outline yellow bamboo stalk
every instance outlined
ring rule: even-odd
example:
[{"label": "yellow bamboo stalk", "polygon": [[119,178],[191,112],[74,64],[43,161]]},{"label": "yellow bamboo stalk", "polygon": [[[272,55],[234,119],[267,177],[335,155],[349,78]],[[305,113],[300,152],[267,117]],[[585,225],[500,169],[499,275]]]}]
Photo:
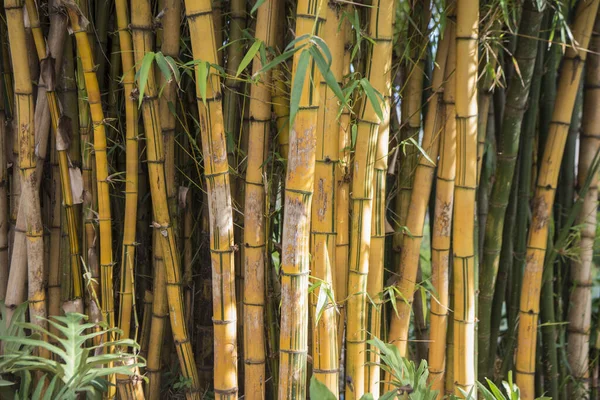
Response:
[{"label": "yellow bamboo stalk", "polygon": [[[582,224],[581,237],[578,244],[579,257],[571,262],[571,278],[574,287],[570,295],[570,302],[568,312],[568,360],[574,377],[576,381],[572,383],[570,391],[574,396],[584,398],[588,392],[590,372],[589,359],[592,306],[591,288],[593,285],[591,276],[594,244],[596,234],[598,199],[598,175],[596,171],[585,198],[578,219],[578,225]],[[590,52],[586,63],[585,74],[583,113],[579,155],[578,173],[577,180],[580,188],[584,185],[594,158],[600,149],[600,114],[598,110],[600,103],[600,57],[598,53],[600,49],[600,19],[596,18],[594,29],[590,43]]]},{"label": "yellow bamboo stalk", "polygon": [[[352,213],[350,241],[350,261],[349,265],[346,344],[347,348],[346,374],[348,382],[345,393],[347,399],[358,399],[367,391],[365,371],[367,330],[367,277],[369,270],[372,218],[372,209],[376,156],[377,148],[381,147],[379,154],[382,158],[378,160],[377,166],[379,171],[384,162],[383,158],[387,153],[387,140],[377,145],[381,122],[389,121],[389,107],[381,100],[380,105],[384,112],[383,120],[379,119],[371,102],[363,98],[357,117],[357,129],[356,144],[352,166],[352,191],[350,196]],[[374,88],[385,96],[391,95],[391,83],[394,1],[386,0],[379,0],[372,5],[367,33],[374,41],[366,67],[365,76]],[[381,287],[383,271],[378,271],[379,264],[374,267],[375,279],[375,286]],[[378,337],[378,331],[369,333]],[[385,134],[386,126],[380,129]],[[379,227],[382,221],[376,221]]]},{"label": "yellow bamboo stalk", "polygon": [[[334,291],[338,305],[338,349],[341,367],[343,363],[341,358],[344,345],[344,335],[346,320],[346,302],[348,286],[348,270],[350,238],[350,185],[351,177],[350,173],[351,137],[351,110],[346,106],[342,111],[339,121],[340,128],[339,139],[339,160],[336,175],[335,199],[336,215],[336,244],[334,284]],[[351,57],[352,29],[349,19],[345,18],[341,27],[344,31],[344,49],[343,76],[347,76],[350,72]],[[345,7],[346,12],[350,11],[351,7]]]},{"label": "yellow bamboo stalk", "polygon": [[77,50],[82,64],[85,86],[93,124],[93,130],[94,142],[93,146],[96,168],[96,176],[98,196],[98,220],[100,243],[101,298],[103,318],[110,326],[114,326],[114,300],[112,283],[113,279],[112,230],[112,222],[110,206],[110,186],[108,174],[107,146],[105,124],[97,78],[86,28],[87,22],[75,4],[70,2],[65,2],[69,16],[71,28],[75,36],[77,44]]},{"label": "yellow bamboo stalk", "polygon": [[165,273],[165,264],[159,236],[159,232],[155,229],[153,232],[152,242],[153,260],[153,293],[152,312],[148,350],[146,372],[148,379],[145,385],[145,393],[148,399],[160,399],[161,387],[161,360],[163,345],[166,336],[166,322],[169,315],[167,296],[167,285]]},{"label": "yellow bamboo stalk", "polygon": [[453,258],[454,312],[454,372],[455,392],[456,396],[462,396],[459,388],[469,393],[475,384],[475,268],[474,227],[475,205],[475,193],[477,181],[477,113],[478,33],[479,0],[457,0],[456,48],[456,128],[457,132],[456,159],[456,176],[454,192]]},{"label": "yellow bamboo stalk", "polygon": [[[376,24],[375,29],[384,33],[375,35],[377,40],[374,51],[374,55],[378,48],[382,46],[380,60],[385,62],[383,70],[379,70],[369,78],[373,86],[385,99],[383,106],[383,119],[378,128],[378,134],[374,164],[373,189],[373,217],[371,221],[371,238],[369,256],[369,273],[367,279],[367,292],[374,303],[367,301],[367,319],[366,328],[371,336],[380,338],[382,334],[383,291],[385,242],[386,232],[386,182],[387,176],[390,127],[390,98],[392,94],[392,72],[391,61],[393,49],[387,41],[393,32],[394,12],[394,1],[379,1],[377,10],[372,10],[370,24]],[[378,397],[381,385],[381,377],[380,360],[377,349],[368,345],[366,349],[365,391],[372,393],[374,397]],[[379,62],[373,58],[374,63]]]},{"label": "yellow bamboo stalk", "polygon": [[[288,157],[289,147],[289,113],[290,115],[288,81],[285,71],[286,63],[281,63],[274,68],[272,72],[273,79],[272,92],[272,106],[276,119],[277,135],[277,139],[279,147],[279,154],[286,161]],[[285,39],[287,27],[286,12],[286,6],[281,6],[278,11],[278,18],[276,22],[276,44],[280,51],[285,47]]]},{"label": "yellow bamboo stalk", "polygon": [[[135,86],[135,76],[133,46],[131,34],[128,28],[129,23],[128,8],[126,0],[116,0],[115,5],[121,60],[123,71],[123,81],[125,105],[125,134],[126,158],[124,230],[123,235],[120,298],[119,321],[119,327],[122,331],[122,338],[131,338],[131,321],[135,301],[133,281],[134,277],[136,242],[137,205],[138,197],[138,159],[139,155],[138,136],[138,110],[135,98],[132,94]],[[138,399],[140,395],[139,384],[133,387],[123,380],[129,377],[119,376],[119,390],[126,390],[121,395],[130,395]],[[138,336],[135,331],[133,337]],[[137,331],[137,322],[135,327]]]},{"label": "yellow bamboo stalk", "polygon": [[[441,56],[440,51],[446,46],[447,60],[445,65],[444,80],[443,102],[438,103],[441,108],[441,120],[443,130],[439,146],[439,158],[436,182],[436,195],[431,249],[432,281],[434,292],[431,301],[430,347],[429,348],[429,381],[432,385],[432,389],[444,394],[445,381],[447,325],[449,306],[449,279],[450,241],[451,233],[455,174],[456,170],[456,127],[454,98],[455,84],[455,77],[454,73],[456,62],[455,20],[449,19],[436,58]],[[433,88],[437,87],[436,82],[436,69],[434,73]],[[428,109],[433,111],[434,101]],[[419,173],[417,168],[416,177],[419,182]]]},{"label": "yellow bamboo stalk", "polygon": [[[407,211],[405,222],[408,233],[403,233],[399,266],[397,270],[398,276],[398,288],[403,297],[397,304],[398,314],[393,313],[388,341],[396,345],[403,356],[407,355],[408,334],[420,256],[420,249],[423,237],[423,228],[434,175],[434,165],[422,155],[418,157],[413,180],[418,184],[410,191],[404,193],[410,194],[409,202],[401,211]],[[436,56],[436,66],[433,72],[432,86],[433,90],[432,96],[429,100],[429,110],[425,118],[423,139],[421,147],[426,151],[430,160],[436,162],[440,145],[439,141],[445,123],[443,114],[441,110],[440,92],[445,81],[444,77],[455,70],[447,71],[446,64],[449,52],[450,42],[455,39],[450,29],[443,33]],[[409,131],[418,132],[420,125],[420,115],[423,67],[415,67],[407,84],[407,99],[413,99],[412,104],[404,109],[408,114],[407,120]],[[417,80],[415,74],[422,75]]]},{"label": "yellow bamboo stalk", "polygon": [[[21,183],[23,191],[19,206],[20,210],[19,214],[24,216],[26,221],[26,256],[27,263],[23,264],[25,253],[16,256],[22,261],[13,267],[9,277],[7,300],[8,306],[22,302],[21,295],[14,296],[13,288],[19,288],[25,280],[25,271],[27,271],[29,309],[32,322],[43,327],[47,325],[45,321],[36,317],[46,317],[46,296],[44,286],[44,261],[43,230],[36,170],[37,161],[34,128],[34,108],[31,77],[27,54],[24,50],[26,46],[26,36],[23,18],[23,4],[18,0],[6,0],[4,4],[6,16],[12,64],[14,73],[14,89],[18,131],[19,167]],[[47,355],[45,351],[40,351],[41,355]],[[19,279],[16,283],[12,277]],[[17,219],[17,230],[19,224]]]},{"label": "yellow bamboo stalk", "polygon": [[523,278],[519,312],[518,341],[518,349],[516,359],[517,383],[521,390],[521,399],[526,400],[535,399],[535,378],[536,344],[542,274],[547,245],[548,231],[562,157],[578,88],[587,54],[587,50],[598,9],[599,0],[584,0],[578,4],[572,28],[575,47],[568,47],[562,63],[557,91],[557,95],[543,156],[541,161],[534,198],[532,204],[532,218],[528,240],[525,271]]},{"label": "yellow bamboo stalk", "polygon": [[[244,217],[244,287],[243,294],[244,310],[243,314],[244,352],[244,377],[245,399],[265,399],[265,381],[267,377],[265,367],[266,360],[265,319],[265,291],[266,225],[265,216],[266,212],[264,179],[264,164],[269,144],[271,117],[271,72],[267,71],[258,77],[259,81],[250,87],[249,122],[249,138],[245,188]],[[274,44],[276,36],[276,22],[277,12],[282,5],[280,0],[268,0],[258,8],[255,37],[269,47]],[[252,73],[256,74],[263,66],[259,58],[253,60]]]},{"label": "yellow bamboo stalk", "polygon": [[[281,265],[281,312],[282,318],[280,327],[279,398],[292,398],[303,399],[306,395],[307,360],[308,344],[308,301],[309,249],[311,202],[314,186],[316,147],[316,127],[318,115],[319,93],[314,86],[317,81],[316,68],[306,68],[306,76],[299,78],[296,74],[301,55],[305,56],[309,54],[298,51],[294,56],[293,71],[293,79],[304,79],[298,106],[298,111],[290,131],[288,161],[285,185],[284,218]],[[299,0],[296,11],[296,36],[318,34],[318,27],[325,22],[325,1],[317,0]],[[295,45],[299,46],[305,43],[300,42]]]},{"label": "yellow bamboo stalk", "polygon": [[[234,256],[232,206],[229,171],[227,156],[226,139],[224,129],[219,75],[211,72],[206,82],[196,82],[200,125],[202,136],[202,146],[204,153],[204,170],[207,186],[210,229],[210,244],[213,275],[213,311],[215,364],[214,379],[214,391],[217,399],[229,399],[237,396],[237,341]],[[216,41],[212,15],[212,8],[210,0],[195,1],[185,0],[186,10],[194,59],[218,65],[217,50],[220,45]],[[206,84],[206,103],[201,97],[200,84]]]},{"label": "yellow bamboo stalk", "polygon": [[[125,174],[125,206],[122,251],[119,321],[118,325],[122,332],[121,338],[137,338],[138,321],[135,312],[134,273],[135,267],[138,192],[138,160],[139,156],[138,133],[138,108],[133,93],[135,86],[135,76],[133,46],[131,35],[128,27],[129,19],[126,0],[115,0],[117,26],[123,77],[123,81],[125,105],[125,142],[126,149]],[[141,382],[138,378],[124,375],[117,375],[117,387],[122,398],[133,399],[143,399],[144,395]],[[131,321],[133,313],[135,323],[133,336],[131,330]]]},{"label": "yellow bamboo stalk", "polygon": [[[337,117],[339,110],[339,101],[322,78],[319,87],[319,97],[321,101],[317,116],[315,172],[311,216],[311,268],[312,274],[320,285],[311,293],[311,313],[314,323],[312,327],[312,358],[313,376],[327,386],[337,398],[339,390],[339,366],[337,320],[335,306],[327,300],[322,309],[317,309],[319,296],[326,295],[326,290],[334,293],[333,270],[335,266],[336,241],[335,202],[336,173],[339,161],[339,141],[340,129]],[[341,82],[343,77],[344,55],[344,29],[339,29],[342,15],[341,7],[330,4],[327,8],[321,35],[327,44],[332,57],[331,71],[336,81]]]},{"label": "yellow bamboo stalk", "polygon": [[[146,151],[148,162],[149,181],[151,190],[153,214],[153,226],[155,230],[157,239],[156,248],[162,255],[164,268],[157,262],[155,274],[165,273],[168,305],[172,332],[183,376],[191,380],[191,389],[185,393],[189,399],[199,398],[199,382],[192,347],[190,342],[184,317],[182,289],[180,285],[180,263],[171,216],[169,212],[165,179],[164,148],[161,133],[161,124],[157,88],[153,69],[150,68],[142,101],[142,111],[147,143]],[[133,2],[135,11],[131,16],[131,21],[136,69],[140,70],[145,54],[152,50],[152,15],[149,1],[141,0]],[[158,293],[155,291],[154,303]]]}]

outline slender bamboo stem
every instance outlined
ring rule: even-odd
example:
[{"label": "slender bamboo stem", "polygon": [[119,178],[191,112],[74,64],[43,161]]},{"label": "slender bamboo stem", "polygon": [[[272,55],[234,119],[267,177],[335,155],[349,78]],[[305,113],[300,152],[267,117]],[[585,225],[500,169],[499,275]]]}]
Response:
[{"label": "slender bamboo stem", "polygon": [[[244,210],[244,280],[243,297],[244,305],[243,320],[245,373],[244,378],[245,397],[249,399],[265,399],[266,380],[267,376],[266,371],[265,308],[266,256],[266,212],[264,177],[266,173],[265,162],[269,144],[271,117],[271,73],[268,71],[259,76],[259,81],[250,87],[249,141],[246,174]],[[264,43],[266,47],[272,46],[276,39],[276,18],[282,2],[278,0],[268,0],[258,8],[256,38]],[[260,59],[254,59],[251,73],[255,74],[263,67]]]},{"label": "slender bamboo stem", "polygon": [[560,164],[579,83],[594,22],[598,8],[598,0],[582,1],[578,6],[572,29],[578,48],[569,47],[563,60],[557,94],[560,100],[556,102],[539,172],[533,204],[533,214],[528,241],[526,260],[519,311],[518,345],[517,360],[517,383],[521,389],[522,399],[527,400],[535,398],[534,383],[537,324],[542,274],[547,243],[549,218],[554,199]]},{"label": "slender bamboo stem", "polygon": [[[337,118],[339,108],[337,99],[323,79],[319,86],[321,105],[317,115],[315,181],[311,220],[311,270],[317,284],[321,285],[310,295],[314,324],[312,330],[312,342],[313,376],[327,386],[332,393],[337,397],[339,393],[339,368],[337,320],[335,306],[328,301],[319,309],[318,300],[320,296],[325,296],[327,291],[334,293],[333,270],[335,263],[336,228],[335,217],[337,213],[335,193],[336,175],[339,159],[339,141],[340,129]],[[344,49],[344,30],[340,28],[342,8],[334,5],[328,5],[326,12],[326,19],[322,29],[322,37],[328,45],[332,57],[331,72],[337,81],[341,82],[343,77]]]},{"label": "slender bamboo stem", "polygon": [[[399,348],[402,355],[406,356],[407,352],[408,334],[421,246],[423,235],[423,228],[435,170],[435,166],[440,148],[440,137],[442,137],[445,123],[442,111],[441,93],[444,80],[452,75],[455,67],[448,68],[447,60],[450,49],[450,42],[454,37],[453,27],[446,30],[443,34],[436,57],[436,68],[433,73],[432,87],[434,91],[430,100],[429,109],[424,122],[424,133],[421,147],[427,152],[429,160],[425,157],[419,156],[414,175],[415,180],[419,183],[410,194],[408,207],[411,211],[407,216],[405,224],[409,233],[403,235],[400,262],[396,272],[398,276],[398,288],[403,297],[402,301],[397,302],[397,315],[393,314],[388,341],[393,343]],[[409,108],[416,116],[417,122],[413,122],[417,131],[420,125],[419,117],[420,99],[418,103]],[[422,70],[418,69],[412,74],[423,74]],[[451,160],[447,166],[454,165]]]},{"label": "slender bamboo stem", "polygon": [[[369,272],[369,265],[373,208],[374,178],[375,168],[381,171],[387,151],[387,140],[377,143],[380,132],[387,134],[385,122],[389,120],[389,109],[386,105],[385,100],[381,101],[381,108],[384,112],[383,119],[378,118],[371,103],[363,99],[357,117],[357,126],[356,145],[351,167],[353,172],[350,199],[352,212],[350,242],[350,257],[348,283],[346,377],[352,384],[346,384],[346,399],[358,399],[368,390],[365,366],[366,358],[366,342],[368,335],[368,310],[367,305],[368,275],[372,273],[374,280],[370,288],[383,286],[383,271],[377,269],[384,264],[375,265],[373,271]],[[393,20],[394,1],[380,0],[374,4],[370,11],[368,33],[374,41],[370,50],[365,76],[374,88],[385,96],[391,96],[391,87]],[[378,146],[381,159],[377,160]],[[380,173],[378,187],[382,186]],[[376,226],[380,227],[380,221],[376,220]],[[378,332],[370,332],[378,337]],[[381,201],[376,205],[381,208]],[[377,216],[382,217],[382,211]]]},{"label": "slender bamboo stem", "polygon": [[475,384],[475,316],[476,311],[475,296],[475,238],[474,234],[475,198],[477,179],[477,84],[478,56],[477,52],[479,0],[457,0],[456,47],[456,122],[457,136],[456,159],[456,179],[454,193],[454,214],[453,235],[455,239],[453,245],[454,327],[454,386],[456,396],[463,396],[459,389],[469,393]]},{"label": "slender bamboo stem", "polygon": [[[443,99],[437,99],[440,110],[441,128],[439,143],[439,160],[437,166],[436,186],[431,248],[432,284],[436,295],[431,299],[431,324],[429,360],[430,381],[434,390],[438,390],[440,394],[447,392],[450,388],[447,383],[450,376],[445,370],[452,368],[451,328],[448,324],[448,316],[450,308],[450,255],[454,193],[454,185],[456,173],[456,135],[455,104],[456,32],[454,15],[450,14],[449,22],[444,33],[442,45],[438,49],[438,63],[443,79],[437,78],[434,70],[434,88],[438,82],[438,88],[443,84]],[[444,48],[447,55],[445,65],[442,72],[442,63],[443,53],[439,53]],[[430,107],[430,112],[434,112],[433,103]]]},{"label": "slender bamboo stem", "polygon": [[[157,258],[155,268],[155,277],[164,273],[166,284],[154,287],[166,286],[166,290],[171,327],[182,374],[191,381],[190,389],[186,393],[187,398],[194,399],[199,398],[199,381],[193,352],[184,317],[184,307],[180,276],[180,262],[168,205],[166,184],[164,148],[161,133],[161,123],[158,98],[158,93],[154,71],[150,68],[142,102],[142,111],[147,143],[146,151],[148,162],[148,172],[152,199],[153,217],[153,222],[156,238],[155,254]],[[142,68],[142,63],[146,53],[152,50],[152,19],[150,2],[144,0],[132,1],[132,9],[136,10],[131,16],[131,21],[134,53],[136,64],[136,70]],[[161,255],[164,266],[159,265]],[[153,315],[157,307],[153,304]],[[156,303],[157,290],[153,301]]]}]

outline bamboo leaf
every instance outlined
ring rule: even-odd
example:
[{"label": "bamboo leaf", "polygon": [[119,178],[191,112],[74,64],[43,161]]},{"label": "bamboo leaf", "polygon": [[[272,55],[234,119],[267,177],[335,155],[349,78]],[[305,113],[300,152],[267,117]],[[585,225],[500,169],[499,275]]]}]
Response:
[{"label": "bamboo leaf", "polygon": [[304,83],[306,76],[308,66],[310,59],[310,54],[308,51],[304,50],[301,54],[298,61],[293,83],[291,91],[290,102],[290,126],[293,126],[294,121],[297,113],[299,109]]},{"label": "bamboo leaf", "polygon": [[324,311],[327,304],[327,293],[326,295],[327,286],[324,282],[320,282],[320,288],[317,300],[316,308],[316,312],[317,314],[315,322],[315,326],[317,325]]},{"label": "bamboo leaf", "polygon": [[380,96],[372,86],[366,78],[360,79],[360,83],[367,97],[380,121],[383,120],[383,112],[380,105],[379,100]]},{"label": "bamboo leaf", "polygon": [[263,43],[262,41],[257,39],[249,49],[248,51],[242,60],[239,65],[236,73],[236,77],[240,75],[242,71],[244,71],[246,67],[250,64],[257,53],[261,47]]},{"label": "bamboo leaf", "polygon": [[332,63],[332,56],[330,51],[325,41],[321,38],[317,36],[313,36],[311,39],[311,43],[312,42],[318,46],[321,50],[321,52],[325,55],[327,63],[327,66],[330,67]]},{"label": "bamboo leaf", "polygon": [[257,0],[255,4],[252,8],[250,12],[251,15],[255,13],[258,9],[265,1],[266,0]]},{"label": "bamboo leaf", "polygon": [[314,47],[310,47],[309,50],[319,69],[321,73],[327,84],[334,93],[343,104],[346,100],[343,92],[341,89],[330,68],[330,65],[327,65],[323,57],[319,51]]},{"label": "bamboo leaf", "polygon": [[162,52],[157,52],[155,55],[155,60],[162,74],[166,81],[170,81],[172,78],[172,71]]},{"label": "bamboo leaf", "polygon": [[171,70],[175,76],[176,82],[179,84],[181,77],[179,69],[175,60],[170,56],[165,56],[165,59],[169,65],[169,66]]},{"label": "bamboo leaf", "polygon": [[305,44],[297,47],[283,53],[276,57],[270,62],[265,65],[258,71],[253,75],[253,77],[257,76],[273,68],[291,57],[298,51],[304,48]]},{"label": "bamboo leaf", "polygon": [[199,92],[202,100],[205,106],[206,106],[207,82],[208,79],[209,65],[207,62],[200,62],[197,66],[197,83]]},{"label": "bamboo leaf", "polygon": [[149,52],[144,55],[139,71],[138,79],[139,99],[139,105],[141,106],[144,96],[144,94],[151,69],[152,63],[155,58],[155,52]]},{"label": "bamboo leaf", "polygon": [[313,375],[310,382],[310,388],[309,390],[311,399],[328,400],[336,400],[336,396],[332,393],[326,385],[316,379],[317,378]]}]

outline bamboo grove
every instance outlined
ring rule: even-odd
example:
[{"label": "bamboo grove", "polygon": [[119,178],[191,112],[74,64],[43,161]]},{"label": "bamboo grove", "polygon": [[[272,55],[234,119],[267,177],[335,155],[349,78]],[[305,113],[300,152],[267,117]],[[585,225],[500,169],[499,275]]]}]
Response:
[{"label": "bamboo grove", "polygon": [[[67,333],[57,321],[76,312],[88,320],[81,342],[95,350],[80,362],[106,367],[102,398],[139,399],[378,399],[507,398],[600,399],[600,257],[598,215],[600,152],[600,0],[4,0],[0,21],[0,298],[0,398],[29,398],[22,391],[28,378],[41,388],[30,398],[51,398],[56,382],[38,360],[68,361],[56,351]],[[45,342],[16,358],[8,333],[32,336],[21,340],[21,351],[39,339]],[[17,359],[29,361],[27,379],[8,366]]]}]

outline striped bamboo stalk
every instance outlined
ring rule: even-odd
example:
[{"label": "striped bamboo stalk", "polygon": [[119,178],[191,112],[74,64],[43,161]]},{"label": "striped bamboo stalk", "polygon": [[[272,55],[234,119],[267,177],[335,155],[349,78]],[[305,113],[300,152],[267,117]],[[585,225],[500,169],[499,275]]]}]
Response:
[{"label": "striped bamboo stalk", "polygon": [[475,384],[475,315],[476,311],[475,296],[475,238],[474,234],[475,198],[477,175],[477,112],[478,30],[479,0],[457,0],[456,46],[456,132],[457,137],[456,158],[456,177],[454,193],[453,256],[454,316],[454,369],[455,395],[462,396],[460,388],[468,394]]},{"label": "striped bamboo stalk", "polygon": [[[350,207],[352,211],[351,223],[348,286],[346,353],[346,370],[347,382],[345,396],[349,399],[358,399],[366,392],[366,343],[368,335],[367,316],[367,276],[371,273],[375,274],[373,286],[382,287],[383,271],[377,269],[383,265],[378,263],[373,271],[369,272],[369,264],[373,207],[374,177],[380,125],[390,118],[385,114],[382,121],[377,115],[371,102],[363,98],[357,117],[356,147],[351,165],[352,175],[352,191],[350,195]],[[368,33],[373,41],[369,54],[365,75],[373,87],[385,96],[391,96],[391,80],[394,1],[380,0],[374,3],[369,15]],[[387,156],[387,142],[382,141],[380,155]],[[382,100],[379,105],[387,115],[390,110]],[[381,170],[383,158],[377,164],[377,169]],[[385,134],[385,126],[380,129]],[[378,337],[377,332],[370,333]],[[377,215],[382,216],[382,211]]]},{"label": "striped bamboo stalk", "polygon": [[[310,296],[312,316],[314,323],[312,327],[312,342],[313,376],[327,386],[332,393],[337,397],[339,393],[339,368],[337,320],[334,304],[327,301],[318,310],[318,298],[327,294],[323,291],[329,290],[334,294],[333,277],[335,263],[336,227],[335,218],[336,214],[335,203],[336,170],[339,159],[339,139],[340,129],[337,118],[339,109],[338,100],[332,92],[325,81],[321,80],[319,87],[321,103],[317,118],[314,196],[312,200],[311,229],[311,268],[312,274],[320,285]],[[331,71],[337,82],[341,82],[342,78],[344,57],[344,30],[339,28],[342,15],[341,7],[329,5],[326,11],[326,20],[322,28],[322,37],[328,45],[332,58]]]}]

